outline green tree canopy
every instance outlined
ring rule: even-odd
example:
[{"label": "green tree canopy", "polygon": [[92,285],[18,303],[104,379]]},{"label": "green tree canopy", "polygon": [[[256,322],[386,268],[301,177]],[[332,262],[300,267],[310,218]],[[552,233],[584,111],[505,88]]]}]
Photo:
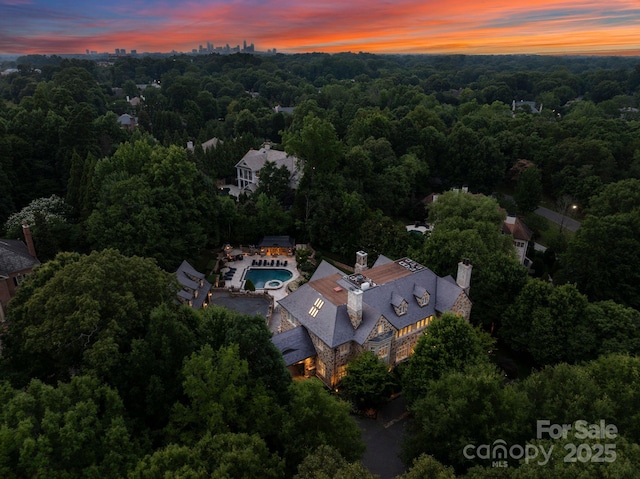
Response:
[{"label": "green tree canopy", "polygon": [[592,321],[587,315],[588,299],[573,285],[554,286],[539,279],[530,279],[513,304],[504,315],[501,336],[513,349],[529,351],[538,364],[553,364],[564,361],[572,363],[591,358],[596,347],[596,331]]},{"label": "green tree canopy", "polygon": [[298,468],[297,473],[293,479],[377,479],[378,477],[371,474],[359,463],[348,463],[340,454],[336,449],[330,446],[322,445],[303,459]]},{"label": "green tree canopy", "polygon": [[247,361],[248,371],[253,383],[262,385],[272,395],[276,397],[279,404],[286,404],[289,399],[289,389],[291,382],[291,376],[285,366],[284,361],[280,352],[271,341],[272,334],[266,324],[264,317],[258,315],[250,316],[240,314],[218,306],[209,306],[202,314],[202,320],[199,333],[203,342],[210,345],[214,352],[224,346],[238,345],[240,358]]},{"label": "green tree canopy", "polygon": [[537,208],[542,198],[542,179],[540,170],[535,166],[531,166],[522,171],[517,181],[516,190],[514,196],[519,212],[523,214],[532,212]]},{"label": "green tree canopy", "polygon": [[492,341],[487,334],[478,329],[474,329],[464,318],[452,313],[445,313],[440,317],[434,318],[418,341],[413,354],[410,358],[403,375],[403,391],[410,401],[414,401],[424,396],[428,391],[430,382],[451,371],[461,371],[471,365],[489,363],[489,351],[492,346]]},{"label": "green tree canopy", "polygon": [[422,454],[414,460],[409,470],[401,476],[399,476],[395,479],[422,479],[426,478],[433,479],[455,479],[455,475],[453,470],[450,466],[445,466],[432,457],[426,454]]},{"label": "green tree canopy", "polygon": [[566,254],[561,258],[566,279],[576,282],[580,290],[589,296],[592,301],[605,300],[609,299],[639,309],[640,305],[640,293],[637,287],[640,282],[640,207],[630,212],[598,217],[589,215],[569,243]]},{"label": "green tree canopy", "polygon": [[171,444],[142,459],[127,477],[131,479],[158,479],[170,477],[195,479],[204,477],[236,479],[253,479],[257,478],[274,479],[284,478],[284,466],[282,460],[275,454],[271,453],[262,439],[257,435],[226,433],[207,434],[192,446],[183,446],[176,444]]},{"label": "green tree canopy", "polygon": [[235,344],[215,351],[208,344],[185,360],[183,389],[188,399],[187,404],[175,403],[169,433],[182,443],[193,444],[201,437],[208,433],[228,432],[237,433],[259,433],[262,437],[275,436],[282,412],[277,404],[267,395],[263,385],[259,382],[253,381],[249,374],[248,360],[239,358],[239,345]]},{"label": "green tree canopy", "polygon": [[87,235],[91,243],[98,248],[110,247],[117,248],[125,254],[136,254],[155,258],[159,264],[168,269],[174,269],[184,258],[189,258],[210,241],[217,244],[218,233],[216,190],[211,180],[199,173],[194,162],[188,158],[184,148],[174,147],[166,148],[142,140],[121,145],[112,157],[99,161],[96,166],[94,182],[98,197],[96,207],[87,221]]},{"label": "green tree canopy", "polygon": [[409,462],[424,453],[434,456],[441,463],[453,466],[459,472],[474,464],[463,455],[463,448],[469,444],[491,444],[497,439],[501,439],[510,444],[517,443],[527,438],[531,427],[526,422],[529,409],[528,400],[525,394],[511,387],[504,387],[504,376],[495,370],[491,364],[470,366],[465,372],[451,371],[442,375],[440,379],[428,383],[425,394],[415,401],[410,408],[413,418],[403,449],[405,462]]},{"label": "green tree canopy", "polygon": [[282,428],[282,440],[285,447],[285,457],[288,464],[297,465],[309,454],[316,450],[320,445],[327,445],[334,448],[348,461],[358,460],[364,451],[364,445],[361,440],[361,434],[356,421],[349,415],[350,409],[349,404],[331,395],[324,388],[323,384],[316,378],[308,380],[292,382],[291,387],[291,399],[287,415]]},{"label": "green tree canopy", "polygon": [[388,370],[388,366],[370,351],[365,351],[349,362],[346,368],[347,374],[341,381],[341,385],[344,394],[358,409],[363,410],[373,407],[374,408],[384,403],[388,398],[393,385],[392,378]]},{"label": "green tree canopy", "polygon": [[37,377],[49,380],[64,380],[80,372],[95,372],[101,377],[109,377],[123,368],[132,340],[144,336],[152,308],[171,298],[176,289],[171,287],[172,277],[158,268],[153,260],[136,257],[127,257],[114,250],[105,250],[85,256],[69,253],[60,254],[51,262],[38,269],[26,279],[11,304],[7,315],[8,327],[3,336],[4,352],[13,368],[31,377]]},{"label": "green tree canopy", "polygon": [[14,390],[6,381],[0,385],[0,476],[9,479],[27,477],[86,477],[121,478],[135,462],[139,447],[126,424],[124,407],[116,391],[100,383],[99,379],[83,376],[76,376],[68,383],[59,383],[55,386],[47,385],[36,379],[31,380],[25,390]]}]

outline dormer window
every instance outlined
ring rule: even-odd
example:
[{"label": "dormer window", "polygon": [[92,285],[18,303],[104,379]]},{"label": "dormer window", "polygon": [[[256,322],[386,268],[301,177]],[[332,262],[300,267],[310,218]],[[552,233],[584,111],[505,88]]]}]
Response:
[{"label": "dormer window", "polygon": [[391,303],[397,316],[401,316],[407,313],[408,304],[407,301],[398,294],[394,292],[391,298]]},{"label": "dormer window", "polygon": [[428,305],[430,300],[430,294],[426,290],[426,289],[420,286],[416,285],[415,284],[413,294],[419,306],[423,307]]},{"label": "dormer window", "polygon": [[396,314],[399,316],[403,315],[407,313],[407,309],[408,305],[406,301],[403,301],[403,303],[395,309]]}]

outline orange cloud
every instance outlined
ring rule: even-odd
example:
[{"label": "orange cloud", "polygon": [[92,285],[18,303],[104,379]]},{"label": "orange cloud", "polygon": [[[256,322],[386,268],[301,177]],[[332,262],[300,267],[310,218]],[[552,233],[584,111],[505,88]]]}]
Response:
[{"label": "orange cloud", "polygon": [[66,5],[64,10],[57,10],[44,0],[12,0],[0,3],[0,52],[14,51],[44,53],[92,50],[111,51],[116,48],[136,49],[140,51],[188,51],[208,42],[236,45],[245,40],[255,43],[258,49],[276,48],[287,52],[321,51],[367,51],[381,53],[590,53],[627,53],[637,51],[640,44],[640,6],[636,0],[612,0],[606,3],[574,0],[526,0],[520,3],[503,0],[486,0],[481,3],[468,0],[402,0],[393,3],[386,0],[335,0],[302,2],[290,0],[194,0],[179,3],[115,0],[107,4],[89,1],[78,5]]}]

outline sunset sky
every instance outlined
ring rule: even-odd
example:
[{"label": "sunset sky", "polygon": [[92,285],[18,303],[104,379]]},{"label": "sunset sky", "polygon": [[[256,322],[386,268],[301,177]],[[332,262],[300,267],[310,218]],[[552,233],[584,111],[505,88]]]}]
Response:
[{"label": "sunset sky", "polygon": [[418,53],[511,54],[515,53],[640,55],[640,0],[520,0],[212,0],[172,1],[124,0],[0,0],[0,53],[83,53],[86,49],[111,53],[117,48],[147,52],[187,51],[211,41],[215,46],[254,43],[257,50],[275,49],[289,53],[319,51],[325,52]]}]

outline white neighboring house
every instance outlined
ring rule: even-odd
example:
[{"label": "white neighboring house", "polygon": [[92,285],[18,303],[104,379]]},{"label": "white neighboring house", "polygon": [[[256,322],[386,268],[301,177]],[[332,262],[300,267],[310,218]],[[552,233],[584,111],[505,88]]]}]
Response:
[{"label": "white neighboring house", "polygon": [[529,267],[530,261],[526,256],[530,240],[531,241],[533,234],[531,231],[520,219],[513,215],[508,215],[504,221],[502,230],[504,234],[509,234],[513,236],[513,243],[520,263]]},{"label": "white neighboring house", "polygon": [[249,150],[239,162],[235,165],[237,176],[237,185],[241,191],[245,191],[254,192],[259,182],[259,173],[268,161],[274,163],[276,167],[286,166],[290,173],[290,181],[289,185],[292,189],[296,189],[301,173],[298,166],[298,159],[293,156],[289,156],[286,152],[273,149],[271,149],[270,144],[266,143],[258,150]]}]

